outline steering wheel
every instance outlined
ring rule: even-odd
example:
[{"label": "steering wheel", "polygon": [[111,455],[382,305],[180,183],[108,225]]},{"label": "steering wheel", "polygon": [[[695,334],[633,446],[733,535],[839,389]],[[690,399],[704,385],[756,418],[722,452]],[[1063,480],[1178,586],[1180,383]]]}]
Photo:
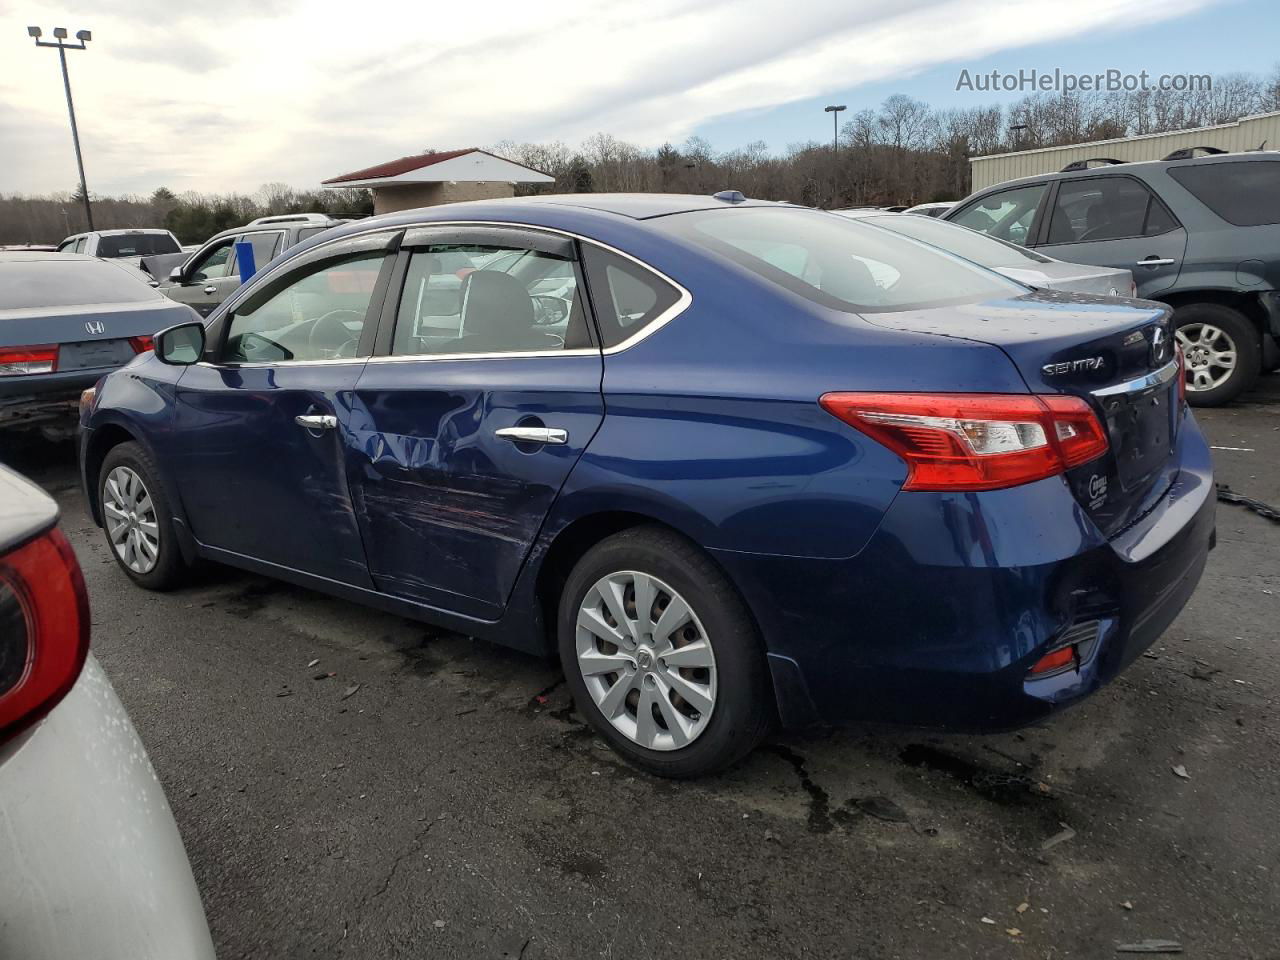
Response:
[{"label": "steering wheel", "polygon": [[314,320],[307,339],[309,349],[312,354],[325,350],[334,359],[354,356],[360,336],[353,337],[345,324],[349,321],[362,321],[366,318],[363,313],[349,309],[337,309],[322,315]]}]

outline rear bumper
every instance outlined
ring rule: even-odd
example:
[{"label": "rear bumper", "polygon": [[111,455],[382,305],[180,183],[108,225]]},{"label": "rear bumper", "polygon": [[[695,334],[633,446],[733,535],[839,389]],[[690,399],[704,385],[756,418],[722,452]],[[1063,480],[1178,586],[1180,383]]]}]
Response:
[{"label": "rear bumper", "polygon": [[82,957],[116,960],[165,957],[186,960],[212,960],[214,953],[200,899],[172,814],[143,747],[105,675],[91,655],[71,692],[38,726],[0,753],[0,902],[0,957],[45,960]]},{"label": "rear bumper", "polygon": [[[951,495],[919,493],[899,495],[862,553],[846,561],[812,560],[720,552],[716,555],[747,596],[764,634],[784,723],[882,721],[975,730],[1011,728],[1033,722],[1091,693],[1117,675],[1167,628],[1194,592],[1213,542],[1216,504],[1209,450],[1190,415],[1181,428],[1174,482],[1163,498],[1144,518],[1110,541],[1100,534],[1059,477],[992,493]],[[1073,670],[1029,681],[1028,671],[1072,625],[1098,620],[1098,640]]]},{"label": "rear bumper", "polygon": [[78,397],[81,391],[92,386],[115,367],[100,368],[18,376],[0,377],[0,411],[11,405],[38,400]]}]

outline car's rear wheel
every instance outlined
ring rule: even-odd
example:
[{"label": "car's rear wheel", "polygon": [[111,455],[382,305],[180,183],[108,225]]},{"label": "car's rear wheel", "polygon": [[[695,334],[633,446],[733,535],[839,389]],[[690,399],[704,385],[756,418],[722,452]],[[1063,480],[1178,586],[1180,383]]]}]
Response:
[{"label": "car's rear wheel", "polygon": [[1174,316],[1175,335],[1183,351],[1186,367],[1188,402],[1194,406],[1218,406],[1231,400],[1254,385],[1260,370],[1261,358],[1258,333],[1247,317],[1228,307],[1218,304],[1190,304],[1176,309]]},{"label": "car's rear wheel", "polygon": [[185,570],[185,565],[175,538],[170,507],[153,463],[144,448],[133,441],[114,446],[104,458],[99,475],[99,499],[104,529],[109,547],[120,568],[138,585],[150,590],[166,590],[178,584]]},{"label": "car's rear wheel", "polygon": [[768,731],[773,715],[763,651],[754,623],[737,591],[706,554],[684,538],[662,528],[644,527],[625,531],[597,544],[581,558],[566,582],[559,608],[559,648],[567,680],[579,710],[612,747],[632,763],[654,774],[676,778],[696,777],[722,769],[748,753]]}]

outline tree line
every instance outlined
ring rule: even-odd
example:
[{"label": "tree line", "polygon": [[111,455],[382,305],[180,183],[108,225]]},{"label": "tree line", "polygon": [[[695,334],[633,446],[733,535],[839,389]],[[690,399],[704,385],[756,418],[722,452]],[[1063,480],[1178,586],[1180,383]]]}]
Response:
[{"label": "tree line", "polygon": [[[941,109],[905,95],[891,95],[877,108],[856,112],[841,127],[837,140],[791,144],[779,153],[760,140],[721,152],[699,137],[649,150],[600,132],[580,144],[500,142],[489,150],[555,177],[554,184],[521,186],[520,193],[585,192],[665,192],[707,194],[724,189],[738,189],[748,196],[825,207],[902,204],[963,198],[970,188],[969,157],[1227,123],[1251,114],[1280,110],[1280,70],[1266,76],[1241,73],[1215,77],[1211,89],[1029,95],[1010,104]],[[174,194],[162,186],[149,195],[93,199],[95,225],[101,228],[166,226],[185,243],[199,243],[214,233],[264,215],[305,212],[355,216],[373,213],[369,190],[302,191],[274,182],[251,194]],[[41,197],[0,196],[0,243],[52,243],[86,228],[80,199],[75,193]]]}]

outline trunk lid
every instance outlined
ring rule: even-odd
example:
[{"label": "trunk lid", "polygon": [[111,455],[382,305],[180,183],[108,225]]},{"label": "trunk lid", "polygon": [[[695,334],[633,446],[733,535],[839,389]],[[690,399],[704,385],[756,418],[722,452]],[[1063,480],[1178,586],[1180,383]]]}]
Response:
[{"label": "trunk lid", "polygon": [[1132,272],[1125,269],[1084,265],[1051,260],[1048,262],[1032,266],[1014,265],[999,268],[998,272],[1031,286],[1044,289],[1109,296],[1131,297],[1135,290]]},{"label": "trunk lid", "polygon": [[1074,495],[1104,534],[1116,534],[1152,508],[1173,480],[1173,454],[1180,411],[1170,308],[1153,302],[1127,301],[1043,290],[1018,298],[927,310],[864,315],[873,324],[924,333],[948,335],[988,343],[1001,349],[1017,368],[1033,394],[1072,394],[1088,401],[1107,431],[1110,446],[1106,456],[1068,472],[1067,481]]}]

